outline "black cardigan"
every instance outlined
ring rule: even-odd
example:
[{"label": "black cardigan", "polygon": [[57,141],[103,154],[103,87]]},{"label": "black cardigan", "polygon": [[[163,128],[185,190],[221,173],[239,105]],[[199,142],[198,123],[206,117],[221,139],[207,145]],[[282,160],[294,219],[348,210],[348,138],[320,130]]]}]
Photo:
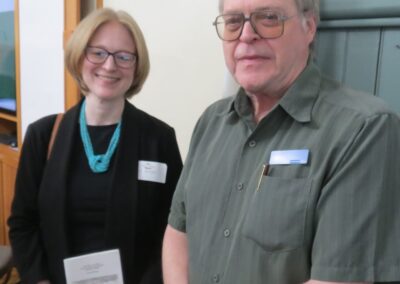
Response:
[{"label": "black cardigan", "polygon": [[[136,108],[126,101],[122,119],[120,140],[115,155],[115,163],[117,167],[112,178],[112,188],[108,203],[105,231],[106,245],[108,249],[119,248],[125,284],[138,283],[161,284],[161,244],[173,193],[182,168],[182,163],[173,129],[161,121]],[[47,147],[55,117],[54,115],[43,118],[31,124],[28,128],[23,146],[17,175],[15,193],[10,217],[8,222],[10,229],[9,234],[16,265],[23,283],[35,284],[40,280],[49,279],[52,284],[65,283],[65,275],[63,265],[63,259],[69,256],[66,231],[65,200],[67,183],[73,143],[79,134],[78,123],[80,104],[66,112],[60,125],[50,158],[46,161]],[[141,159],[166,163],[168,167],[166,184],[152,182],[138,181],[138,163]]]}]

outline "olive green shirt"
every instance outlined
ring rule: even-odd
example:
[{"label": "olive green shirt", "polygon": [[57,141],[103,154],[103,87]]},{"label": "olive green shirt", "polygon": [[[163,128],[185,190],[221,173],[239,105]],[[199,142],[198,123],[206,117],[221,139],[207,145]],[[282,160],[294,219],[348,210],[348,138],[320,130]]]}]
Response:
[{"label": "olive green shirt", "polygon": [[[400,120],[396,113],[390,111],[380,99],[345,88],[336,82],[323,78],[316,66],[311,62],[270,113],[256,125],[250,100],[241,89],[236,97],[221,100],[210,106],[199,120],[194,131],[188,156],[174,197],[169,220],[171,226],[187,234],[189,248],[189,284],[219,283],[230,284],[297,284],[310,279],[344,282],[348,281],[400,281]],[[285,151],[294,149],[310,150],[305,163],[269,165],[268,173],[262,174],[263,165],[269,164],[271,151]]]}]

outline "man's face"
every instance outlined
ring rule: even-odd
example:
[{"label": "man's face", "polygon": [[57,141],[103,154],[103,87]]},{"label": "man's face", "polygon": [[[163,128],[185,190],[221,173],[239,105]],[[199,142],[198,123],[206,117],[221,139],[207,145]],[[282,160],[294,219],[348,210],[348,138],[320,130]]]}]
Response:
[{"label": "man's face", "polygon": [[310,17],[304,18],[298,10],[294,0],[225,0],[223,14],[232,13],[242,13],[247,17],[254,11],[269,9],[276,10],[284,16],[291,17],[284,22],[284,28],[282,36],[272,39],[263,39],[255,32],[249,22],[245,23],[240,38],[230,42],[224,41],[223,46],[226,65],[237,81],[248,93],[255,94],[261,94],[277,96],[282,95],[290,86],[306,65],[309,53],[309,46],[314,37],[316,28],[314,18]]}]

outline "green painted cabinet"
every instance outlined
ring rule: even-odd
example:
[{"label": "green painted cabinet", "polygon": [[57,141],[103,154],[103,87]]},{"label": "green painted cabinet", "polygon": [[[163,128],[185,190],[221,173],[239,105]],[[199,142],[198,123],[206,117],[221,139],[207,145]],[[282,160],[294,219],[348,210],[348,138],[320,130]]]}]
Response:
[{"label": "green painted cabinet", "polygon": [[315,59],[324,73],[353,88],[361,90],[383,98],[395,110],[400,112],[400,0],[381,0],[377,1],[357,0],[321,0],[321,21],[318,32],[315,48]]},{"label": "green painted cabinet", "polygon": [[380,59],[378,63],[376,87],[376,94],[390,103],[396,110],[400,112],[400,27],[398,28],[390,28],[382,30],[381,41]]}]

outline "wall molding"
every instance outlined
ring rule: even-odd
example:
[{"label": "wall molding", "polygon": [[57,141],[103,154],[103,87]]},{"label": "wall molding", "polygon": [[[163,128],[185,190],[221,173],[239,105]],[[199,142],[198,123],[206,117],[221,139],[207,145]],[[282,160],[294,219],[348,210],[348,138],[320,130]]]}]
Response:
[{"label": "wall molding", "polygon": [[346,19],[360,19],[383,18],[396,18],[400,17],[400,5],[399,0],[334,0],[321,0],[320,9],[321,21],[333,20]]}]

